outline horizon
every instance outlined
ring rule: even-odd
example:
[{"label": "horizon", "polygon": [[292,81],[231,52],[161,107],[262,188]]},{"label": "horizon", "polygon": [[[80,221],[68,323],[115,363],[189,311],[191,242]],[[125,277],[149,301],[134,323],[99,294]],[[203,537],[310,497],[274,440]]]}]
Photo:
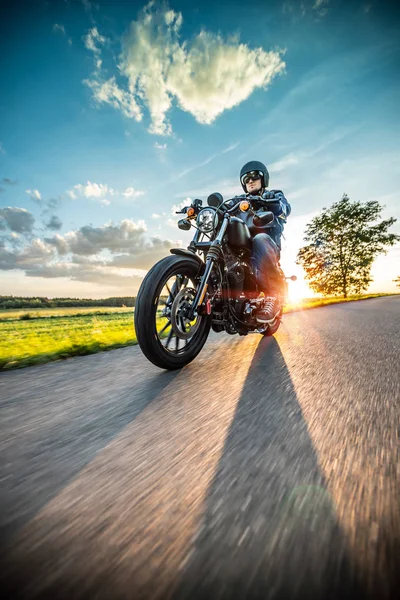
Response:
[{"label": "horizon", "polygon": [[[238,179],[241,166],[249,160],[262,160],[270,171],[270,189],[282,189],[292,208],[282,239],[281,265],[286,275],[297,275],[298,282],[289,282],[289,299],[315,296],[295,261],[308,221],[346,194],[354,201],[377,200],[385,207],[381,218],[398,218],[390,232],[400,234],[399,170],[400,40],[398,33],[400,6],[390,1],[305,0],[301,4],[288,0],[247,3],[231,2],[188,4],[182,1],[124,2],[77,0],[38,1],[34,3],[22,2],[8,12],[2,24],[2,90],[0,141],[0,259],[2,294],[24,297],[74,297],[84,299],[135,296],[145,272],[174,246],[187,246],[193,233],[178,230],[176,208],[194,197],[203,199],[216,190],[227,196],[243,193]],[[400,243],[375,260],[371,273],[373,280],[365,293],[399,293],[394,279],[400,275]]]}]

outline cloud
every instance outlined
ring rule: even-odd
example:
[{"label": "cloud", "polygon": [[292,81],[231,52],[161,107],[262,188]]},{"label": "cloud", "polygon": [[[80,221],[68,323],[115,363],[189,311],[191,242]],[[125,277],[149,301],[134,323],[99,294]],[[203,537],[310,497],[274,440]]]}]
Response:
[{"label": "cloud", "polygon": [[114,76],[106,81],[92,80],[84,80],[83,82],[92,89],[94,99],[100,104],[103,103],[109,104],[123,113],[126,117],[134,119],[139,122],[142,120],[142,112],[133,95],[129,92],[122,90],[117,84]]},{"label": "cloud", "polygon": [[56,215],[52,215],[49,222],[45,225],[46,228],[51,230],[58,231],[62,226],[62,221]]},{"label": "cloud", "polygon": [[56,32],[60,32],[64,35],[66,34],[64,25],[62,25],[55,23],[53,26],[53,31]]},{"label": "cloud", "polygon": [[[6,239],[0,240],[0,269],[5,270],[19,269],[24,271],[26,276],[50,278],[66,277],[70,279],[95,283],[112,283],[119,285],[137,286],[145,272],[156,262],[169,254],[169,249],[180,245],[181,243],[146,236],[146,224],[142,221],[136,222],[125,220],[118,224],[108,223],[101,227],[85,226],[75,231],[71,231],[63,235],[56,233],[51,238],[35,239],[22,247],[11,244],[11,235]],[[140,279],[133,281],[135,277]]]},{"label": "cloud", "polygon": [[45,262],[54,258],[55,254],[53,248],[40,239],[35,239],[21,250],[15,248],[11,251],[4,246],[6,245],[0,246],[0,270],[24,269],[26,273],[34,266],[41,265]]},{"label": "cloud", "polygon": [[58,208],[61,202],[61,197],[59,196],[56,198],[51,198],[47,200],[43,199],[41,193],[37,190],[26,190],[26,192],[30,197],[30,199],[40,206],[42,210],[41,216],[44,217],[50,212]]},{"label": "cloud", "polygon": [[30,212],[23,208],[13,207],[8,207],[0,209],[0,229],[6,229],[7,226],[12,231],[25,234],[33,232],[32,231],[35,220],[34,216]]},{"label": "cloud", "polygon": [[298,164],[300,158],[292,153],[289,154],[276,162],[270,164],[268,168],[270,172],[279,172],[284,170],[290,166],[297,164]]},{"label": "cloud", "polygon": [[6,153],[3,147],[2,143],[0,143],[0,154],[4,154]]},{"label": "cloud", "polygon": [[211,162],[216,158],[222,155],[235,149],[239,145],[239,141],[238,143],[232,144],[220,152],[215,153],[203,161],[191,167],[185,169],[179,173],[174,175],[170,180],[170,183],[180,179],[189,173],[193,172],[193,171],[205,166]]},{"label": "cloud", "polygon": [[135,198],[145,194],[145,192],[131,187],[126,188],[124,191],[120,192],[112,188],[105,184],[99,183],[93,183],[88,180],[86,184],[78,184],[74,186],[74,188],[66,192],[69,197],[74,200],[79,196],[95,199],[95,200],[104,205],[110,205],[110,200],[104,196],[114,196],[120,193],[127,198]]},{"label": "cloud", "polygon": [[172,206],[171,210],[171,214],[175,217],[176,217],[176,212],[180,211],[187,206],[190,206],[192,202],[192,198],[188,197],[185,198],[185,199],[178,204]]},{"label": "cloud", "polygon": [[144,194],[145,193],[144,191],[136,190],[132,187],[128,187],[123,193],[122,191],[122,195],[128,198],[132,198],[140,196]]},{"label": "cloud", "polygon": [[[56,22],[53,26],[53,32],[57,33],[58,32],[65,36],[67,35],[66,32],[64,25],[61,25],[57,23]],[[72,40],[69,36],[67,39],[69,45],[72,45]]]},{"label": "cloud", "polygon": [[96,54],[100,54],[100,49],[98,46],[104,45],[107,41],[106,38],[99,33],[97,27],[92,27],[87,34],[84,39],[84,43],[86,48],[90,50]]},{"label": "cloud", "polygon": [[331,0],[303,0],[300,2],[296,2],[287,0],[283,2],[282,6],[282,10],[284,14],[291,15],[294,20],[305,17],[308,14],[314,15],[318,17],[325,17],[329,9],[328,10],[328,5]]},{"label": "cloud", "polygon": [[100,227],[94,227],[91,225],[84,226],[77,230],[66,233],[64,236],[57,234],[51,238],[46,238],[45,241],[56,248],[60,255],[71,254],[88,257],[97,255],[106,249],[109,253],[121,252],[125,252],[133,256],[153,248],[154,244],[158,244],[158,242],[148,241],[145,235],[147,231],[144,221],[134,222],[128,219],[124,219],[120,224],[109,223]]},{"label": "cloud", "polygon": [[155,142],[154,147],[158,150],[165,150],[167,147],[167,143],[163,144],[161,144],[157,142]]},{"label": "cloud", "polygon": [[2,184],[9,185],[16,185],[17,183],[17,181],[16,180],[12,180],[9,178],[3,178],[1,181]]},{"label": "cloud", "polygon": [[41,193],[37,190],[26,190],[26,192],[30,197],[32,200],[37,201],[41,201],[42,199]]},{"label": "cloud", "polygon": [[[174,102],[183,110],[192,114],[199,123],[210,124],[226,110],[238,105],[250,96],[255,89],[268,87],[276,75],[284,71],[285,65],[282,59],[283,50],[265,51],[261,48],[252,49],[248,46],[235,40],[225,40],[221,35],[203,30],[190,42],[180,40],[180,30],[183,20],[181,14],[155,2],[151,2],[140,11],[138,21],[133,21],[123,40],[122,58],[118,71],[128,79],[128,90],[122,90],[113,77],[104,82],[97,71],[92,79],[83,81],[92,89],[95,100],[100,103],[108,103],[120,110],[126,116],[140,121],[142,117],[141,105],[148,106],[151,122],[148,132],[159,135],[171,135],[172,128],[167,116]],[[86,46],[98,55],[100,49],[86,37]]]},{"label": "cloud", "polygon": [[74,189],[78,190],[79,194],[80,194],[88,198],[94,197],[95,198],[99,198],[106,195],[114,195],[114,190],[106,185],[94,183],[88,181],[86,185],[78,184],[74,186]]}]

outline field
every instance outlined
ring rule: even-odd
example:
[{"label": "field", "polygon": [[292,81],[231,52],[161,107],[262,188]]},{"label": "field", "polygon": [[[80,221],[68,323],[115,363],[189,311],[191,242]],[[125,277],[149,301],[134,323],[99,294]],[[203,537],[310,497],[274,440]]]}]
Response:
[{"label": "field", "polygon": [[132,313],[135,308],[129,307],[101,307],[69,307],[61,308],[15,309],[0,309],[0,320],[19,319],[24,316],[29,315],[27,318],[57,317],[64,316],[84,315],[95,314],[102,315],[106,314],[121,313],[125,312]]},{"label": "field", "polygon": [[[94,307],[90,308],[37,309],[30,311],[0,310],[0,370],[16,368],[67,358],[73,356],[87,354],[137,344],[133,320],[133,308]],[[362,300],[391,294],[371,294],[373,295],[354,296],[346,299],[336,298],[317,298],[305,299],[299,303],[288,304],[284,309],[285,313],[313,308],[324,305],[346,301]]]},{"label": "field", "polygon": [[0,369],[20,367],[65,358],[76,355],[90,354],[102,350],[135,344],[136,340],[133,322],[133,308],[112,311],[105,314],[96,314],[76,310],[69,316],[64,314],[66,309],[60,309],[62,316],[49,315],[49,311],[45,309],[39,318],[21,319],[27,311],[22,311],[20,318],[5,318],[4,312],[0,317]]}]

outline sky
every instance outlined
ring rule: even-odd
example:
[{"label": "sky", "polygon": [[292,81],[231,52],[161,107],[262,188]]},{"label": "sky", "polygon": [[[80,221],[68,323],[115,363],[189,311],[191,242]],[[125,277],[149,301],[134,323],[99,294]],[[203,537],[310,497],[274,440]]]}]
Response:
[{"label": "sky", "polygon": [[[389,231],[400,234],[400,4],[394,0],[351,0],[177,1],[160,2],[65,0],[10,2],[0,25],[0,295],[96,297],[135,295],[147,270],[174,247],[188,245],[193,233],[178,230],[176,208],[197,197],[205,202],[209,193],[219,191],[226,198],[242,193],[238,175],[243,164],[252,159],[266,163],[270,173],[270,189],[282,189],[293,209],[284,232],[281,263],[287,275],[297,274],[298,281],[290,284],[292,297],[311,296],[302,270],[295,262],[298,249],[303,245],[304,228],[314,216],[347,193],[352,201],[378,200],[385,208],[381,216],[399,219]],[[375,260],[369,292],[398,292],[393,279],[400,275],[400,243]]]}]

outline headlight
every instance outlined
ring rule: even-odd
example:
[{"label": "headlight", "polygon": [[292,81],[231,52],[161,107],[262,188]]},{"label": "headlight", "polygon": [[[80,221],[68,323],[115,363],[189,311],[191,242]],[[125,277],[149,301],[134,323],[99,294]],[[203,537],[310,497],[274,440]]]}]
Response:
[{"label": "headlight", "polygon": [[199,229],[202,233],[210,233],[216,226],[217,221],[218,217],[217,212],[211,208],[203,208],[198,214],[196,221],[197,225]]}]

